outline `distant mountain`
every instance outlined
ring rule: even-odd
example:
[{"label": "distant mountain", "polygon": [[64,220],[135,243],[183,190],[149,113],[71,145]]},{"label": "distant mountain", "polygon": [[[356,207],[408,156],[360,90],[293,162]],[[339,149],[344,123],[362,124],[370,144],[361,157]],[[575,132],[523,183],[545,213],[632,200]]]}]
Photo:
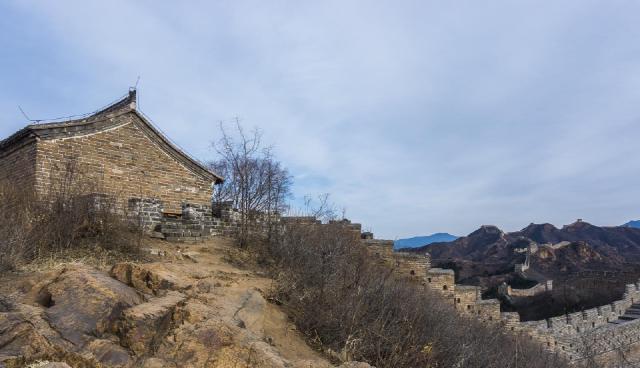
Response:
[{"label": "distant mountain", "polygon": [[[447,243],[433,243],[426,246],[398,250],[406,252],[427,253],[431,256],[431,266],[454,270],[456,282],[460,284],[481,286],[485,297],[499,297],[499,286],[505,283],[517,288],[527,287],[518,279],[533,283],[553,280],[554,291],[537,296],[523,304],[517,300],[502,299],[503,309],[518,312],[523,320],[543,319],[570,311],[578,311],[593,306],[606,304],[620,298],[625,290],[625,284],[636,281],[640,275],[640,228],[633,227],[634,222],[621,226],[600,227],[579,220],[572,224],[558,228],[550,224],[531,224],[518,231],[506,232],[493,225],[486,225],[467,235]],[[572,290],[570,299],[566,297],[567,290]],[[522,264],[530,265],[522,271]]]},{"label": "distant mountain", "polygon": [[438,243],[451,242],[459,238],[448,233],[437,233],[427,236],[421,236],[403,239],[396,240],[394,243],[394,249],[411,248],[422,247],[434,243]]},{"label": "distant mountain", "polygon": [[635,220],[637,221],[631,221],[621,226],[624,227],[629,227],[636,228],[640,228],[640,220]]},{"label": "distant mountain", "polygon": [[640,262],[640,228],[630,227],[603,227],[595,226],[583,221],[578,221],[559,229],[550,224],[531,224],[519,231],[507,233],[494,226],[486,225],[466,236],[449,243],[437,243],[405,250],[411,252],[426,251],[430,254],[435,264],[453,262],[464,268],[463,277],[481,277],[486,274],[493,275],[509,273],[515,264],[524,262],[525,256],[523,252],[529,244],[537,244],[540,249],[531,260],[532,268],[548,277],[558,276],[561,272],[577,272],[589,270],[620,270],[632,263]]}]

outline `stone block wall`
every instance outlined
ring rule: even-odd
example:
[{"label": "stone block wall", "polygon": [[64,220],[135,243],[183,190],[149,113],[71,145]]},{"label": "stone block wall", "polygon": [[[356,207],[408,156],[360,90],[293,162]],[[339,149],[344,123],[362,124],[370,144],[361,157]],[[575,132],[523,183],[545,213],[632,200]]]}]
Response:
[{"label": "stone block wall", "polygon": [[127,216],[136,226],[140,226],[145,232],[159,231],[158,226],[162,223],[163,215],[163,209],[164,209],[162,201],[156,198],[131,198],[128,200],[127,211]]},{"label": "stone block wall", "polygon": [[516,297],[530,297],[552,290],[552,280],[548,280],[543,283],[539,283],[530,288],[526,289],[518,289],[508,286],[507,291],[508,295]]},{"label": "stone block wall", "polygon": [[475,313],[475,306],[479,300],[481,300],[480,292],[480,288],[476,286],[459,285],[455,285],[454,294],[454,304],[457,309],[463,312],[472,314]]},{"label": "stone block wall", "polygon": [[34,142],[28,143],[18,147],[11,147],[6,151],[0,151],[0,185],[7,185],[11,186],[15,189],[21,189],[32,190],[35,186],[36,158],[36,148]]},{"label": "stone block wall", "polygon": [[365,239],[360,240],[364,245],[368,252],[377,260],[382,264],[386,264],[391,267],[394,267],[396,263],[393,250],[393,241],[389,240]]},{"label": "stone block wall", "polygon": [[454,298],[455,280],[455,274],[453,270],[437,268],[432,268],[427,271],[426,281],[427,281],[426,285],[432,289],[441,292],[445,297],[450,298]]},{"label": "stone block wall", "polygon": [[586,354],[600,356],[596,359],[607,361],[617,349],[634,345],[640,346],[640,319],[619,319],[635,304],[640,304],[640,283],[626,285],[626,291],[622,299],[609,304],[544,320],[517,323],[515,315],[505,313],[501,314],[502,322],[512,330],[522,332],[539,341],[550,350],[560,353],[572,361],[578,362],[584,359]]},{"label": "stone block wall", "polygon": [[231,236],[236,232],[238,227],[237,219],[234,215],[236,211],[225,209],[214,212],[211,205],[183,203],[180,212],[166,211],[162,200],[155,198],[131,198],[128,202],[128,208],[127,215],[132,222],[141,227],[146,232],[173,242],[197,242],[216,235]]},{"label": "stone block wall", "polygon": [[37,142],[36,157],[34,163],[36,170],[36,188],[39,193],[46,194],[55,183],[61,180],[66,173],[67,163],[73,162],[82,177],[87,181],[99,186],[98,190],[124,199],[131,198],[157,198],[163,201],[165,210],[180,212],[182,202],[205,204],[210,203],[213,191],[212,183],[195,174],[165,152],[159,143],[150,138],[138,116],[132,112],[115,117],[121,124],[115,128],[86,135],[54,139],[43,139]]},{"label": "stone block wall", "polygon": [[475,313],[477,318],[484,321],[497,322],[501,322],[500,302],[496,299],[480,299],[475,304],[473,309]]},{"label": "stone block wall", "polygon": [[395,261],[394,270],[398,275],[413,278],[415,278],[420,281],[424,280],[427,274],[427,270],[430,269],[430,257],[424,254],[408,253],[396,253],[394,259]]}]

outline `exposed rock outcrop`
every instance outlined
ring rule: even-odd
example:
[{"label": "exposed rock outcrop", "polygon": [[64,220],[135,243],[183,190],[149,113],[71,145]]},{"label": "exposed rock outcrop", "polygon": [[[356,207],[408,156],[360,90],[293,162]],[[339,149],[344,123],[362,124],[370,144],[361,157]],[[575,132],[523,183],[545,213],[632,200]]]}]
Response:
[{"label": "exposed rock outcrop", "polygon": [[[79,264],[69,264],[60,269],[15,281],[15,288],[9,292],[4,288],[0,300],[0,367],[14,368],[31,365],[35,367],[107,367],[202,367],[327,368],[333,366],[318,353],[309,348],[283,312],[266,301],[261,292],[271,281],[223,262],[225,247],[213,240],[201,253],[189,251],[197,255],[198,263],[193,262],[194,255],[182,260],[176,256],[169,261],[145,264],[127,263],[117,264],[107,273]],[[348,362],[341,368],[365,368],[370,366]],[[167,244],[163,252],[174,252]]]}]

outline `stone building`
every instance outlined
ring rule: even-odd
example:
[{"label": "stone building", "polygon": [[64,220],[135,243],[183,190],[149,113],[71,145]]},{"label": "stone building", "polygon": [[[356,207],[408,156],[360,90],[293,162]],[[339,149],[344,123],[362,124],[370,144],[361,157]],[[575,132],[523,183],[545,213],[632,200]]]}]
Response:
[{"label": "stone building", "polygon": [[131,90],[126,97],[107,107],[81,119],[29,125],[0,142],[0,181],[34,192],[38,197],[43,197],[69,174],[70,166],[86,182],[91,183],[97,193],[112,195],[126,203],[148,204],[158,212],[155,217],[170,214],[180,216],[185,208],[210,208],[214,185],[223,181],[221,177],[196,160],[189,156],[165,137],[136,107],[136,90]]}]

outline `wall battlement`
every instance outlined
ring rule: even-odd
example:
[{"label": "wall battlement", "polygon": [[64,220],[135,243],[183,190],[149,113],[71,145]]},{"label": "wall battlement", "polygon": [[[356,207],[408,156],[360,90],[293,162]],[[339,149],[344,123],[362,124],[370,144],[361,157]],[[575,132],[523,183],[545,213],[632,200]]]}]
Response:
[{"label": "wall battlement", "polygon": [[[506,330],[526,336],[530,339],[538,341],[550,351],[560,354],[572,362],[580,362],[589,357],[604,363],[614,361],[622,348],[628,350],[632,347],[640,351],[640,279],[637,283],[626,285],[626,290],[622,298],[609,304],[543,320],[522,322],[517,312],[500,312],[500,302],[496,299],[482,299],[481,287],[455,284],[455,271],[448,269],[432,268],[429,254],[399,253],[393,251],[393,241],[370,239],[363,239],[363,243],[374,256],[396,268],[398,273],[416,279],[431,289],[437,291],[461,313],[474,316],[483,321],[501,324]],[[529,289],[512,289],[512,295],[530,296],[551,289],[553,284],[548,282],[539,284]]]}]

